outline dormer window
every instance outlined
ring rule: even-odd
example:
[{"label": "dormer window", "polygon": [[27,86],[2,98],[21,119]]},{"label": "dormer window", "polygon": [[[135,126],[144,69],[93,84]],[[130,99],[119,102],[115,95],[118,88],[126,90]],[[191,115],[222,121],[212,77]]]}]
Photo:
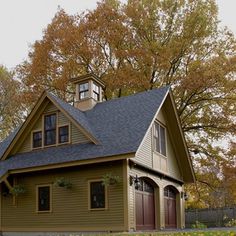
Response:
[{"label": "dormer window", "polygon": [[47,146],[56,144],[56,122],[57,118],[56,114],[51,114],[49,115],[45,115],[44,118],[44,145]]},{"label": "dormer window", "polygon": [[33,132],[33,148],[37,148],[42,147],[42,131],[37,131]]},{"label": "dormer window", "polygon": [[59,127],[59,135],[58,139],[59,139],[58,141],[60,144],[69,142],[69,127],[70,126],[67,125]]},{"label": "dormer window", "polygon": [[80,84],[79,87],[79,99],[83,99],[88,97],[89,95],[89,84],[87,81],[86,83]]}]

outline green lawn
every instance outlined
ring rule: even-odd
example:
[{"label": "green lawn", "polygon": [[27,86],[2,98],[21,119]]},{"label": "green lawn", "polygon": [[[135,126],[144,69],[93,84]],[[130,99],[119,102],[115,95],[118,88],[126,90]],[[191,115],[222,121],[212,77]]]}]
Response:
[{"label": "green lawn", "polygon": [[116,234],[117,233],[111,234],[100,234],[97,236],[236,236],[236,231],[231,230],[221,231],[213,231],[195,230],[197,231],[183,232],[164,232],[146,233],[134,233],[128,234],[130,233]]},{"label": "green lawn", "polygon": [[[150,234],[150,236],[160,235],[161,236],[236,236],[236,231],[232,232],[234,231],[197,231],[193,232],[187,232],[171,233],[172,232],[168,233],[162,233]],[[149,236],[147,235],[142,235],[145,236]],[[139,236],[141,236],[140,234]]]}]

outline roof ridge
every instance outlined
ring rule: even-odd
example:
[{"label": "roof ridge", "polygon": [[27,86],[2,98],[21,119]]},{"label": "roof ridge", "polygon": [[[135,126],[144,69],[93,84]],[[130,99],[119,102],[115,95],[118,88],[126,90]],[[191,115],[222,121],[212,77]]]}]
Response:
[{"label": "roof ridge", "polygon": [[[120,97],[112,98],[108,100],[102,101],[104,102],[97,103],[95,107],[98,105],[102,105],[103,104],[112,102],[120,100],[123,100],[128,98],[142,95],[146,93],[153,92],[160,90],[162,90],[166,89],[167,92],[171,87],[170,85],[166,85],[168,86],[164,86],[159,88],[150,89],[145,91],[138,92],[128,95]],[[92,109],[91,110],[83,111],[83,113],[85,113],[86,116],[88,112],[89,113],[92,110],[94,110]]]}]

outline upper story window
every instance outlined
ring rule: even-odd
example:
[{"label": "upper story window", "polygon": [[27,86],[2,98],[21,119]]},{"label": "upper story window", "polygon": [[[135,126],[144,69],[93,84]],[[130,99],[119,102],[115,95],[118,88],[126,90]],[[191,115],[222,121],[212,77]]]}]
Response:
[{"label": "upper story window", "polygon": [[[70,125],[68,124],[60,124],[62,122],[59,115],[59,117],[58,118],[58,113],[51,113],[53,114],[49,114],[43,115],[43,123],[42,128],[43,129],[39,130],[32,131],[32,147],[33,149],[40,148],[53,145],[65,144],[70,142]],[[58,123],[61,125],[59,127]]]},{"label": "upper story window", "polygon": [[99,88],[97,84],[93,83],[93,98],[97,101],[99,101]]},{"label": "upper story window", "polygon": [[37,131],[33,132],[33,148],[38,148],[42,146],[42,131]]},{"label": "upper story window", "polygon": [[87,81],[86,83],[80,84],[79,87],[79,99],[83,99],[88,97],[89,95],[89,85]]},{"label": "upper story window", "polygon": [[69,142],[69,127],[70,126],[67,125],[59,127],[59,135],[58,139],[59,139],[58,141],[61,145],[61,143],[65,143]]},{"label": "upper story window", "polygon": [[166,130],[163,126],[156,122],[154,124],[154,132],[153,136],[154,140],[154,150],[159,153],[165,156],[166,156]]},{"label": "upper story window", "polygon": [[56,144],[56,124],[57,118],[56,114],[51,114],[49,115],[45,115],[44,118],[44,145],[47,146]]},{"label": "upper story window", "polygon": [[105,202],[105,187],[102,181],[93,181],[95,182],[90,182],[90,209],[104,209],[106,205]]}]

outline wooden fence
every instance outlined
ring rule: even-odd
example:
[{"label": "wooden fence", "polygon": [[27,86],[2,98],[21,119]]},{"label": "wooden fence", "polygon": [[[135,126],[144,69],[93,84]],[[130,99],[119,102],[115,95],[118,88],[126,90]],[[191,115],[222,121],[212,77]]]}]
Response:
[{"label": "wooden fence", "polygon": [[204,224],[208,227],[223,227],[228,221],[232,219],[236,219],[236,206],[232,207],[219,208],[209,209],[189,209],[185,211],[185,214],[186,228],[191,228],[192,225],[196,223],[196,221],[200,222]]}]

